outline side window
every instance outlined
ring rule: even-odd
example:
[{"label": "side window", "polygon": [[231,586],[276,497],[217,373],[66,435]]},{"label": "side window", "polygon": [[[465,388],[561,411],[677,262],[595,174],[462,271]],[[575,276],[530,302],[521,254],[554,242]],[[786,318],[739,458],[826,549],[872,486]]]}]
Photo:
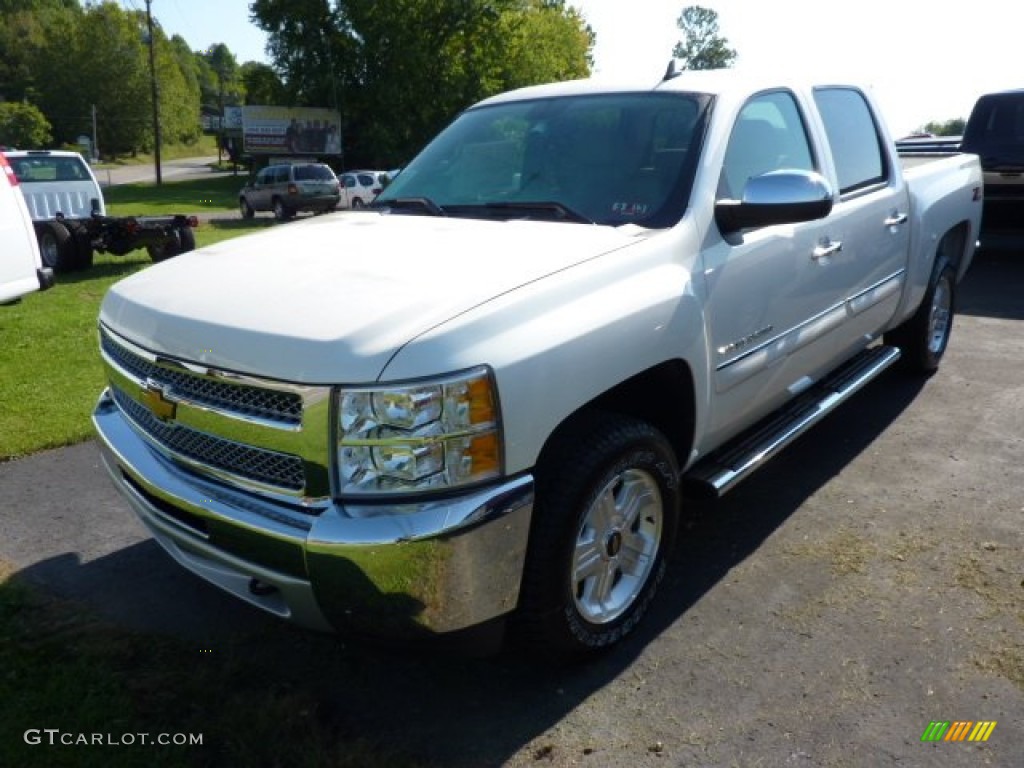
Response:
[{"label": "side window", "polygon": [[782,169],[813,171],[816,167],[802,116],[793,95],[787,91],[775,91],[754,96],[740,111],[730,137],[724,160],[718,198],[741,199],[745,185],[750,178],[770,171]]},{"label": "side window", "polygon": [[270,168],[265,168],[258,173],[255,181],[256,185],[264,185],[268,183],[272,169]]},{"label": "side window", "polygon": [[839,187],[842,194],[885,182],[888,176],[886,160],[871,111],[862,93],[852,88],[821,88],[815,90],[814,98],[822,118],[836,168]]}]

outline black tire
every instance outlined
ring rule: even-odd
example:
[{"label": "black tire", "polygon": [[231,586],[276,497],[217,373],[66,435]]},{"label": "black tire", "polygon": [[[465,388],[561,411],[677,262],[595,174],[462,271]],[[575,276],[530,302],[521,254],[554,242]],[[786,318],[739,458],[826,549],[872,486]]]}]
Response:
[{"label": "black tire", "polygon": [[178,229],[178,233],[180,246],[179,253],[186,253],[196,249],[196,245],[195,234],[192,228],[186,225]]},{"label": "black tire", "polygon": [[90,236],[85,232],[80,229],[73,234],[76,246],[76,251],[73,269],[78,270],[86,270],[92,267],[94,260],[94,250]]},{"label": "black tire", "polygon": [[352,202],[352,208],[357,210],[365,208],[365,204],[361,198],[355,197]]},{"label": "black tire", "polygon": [[181,226],[175,226],[165,240],[161,243],[147,246],[147,251],[152,261],[156,263],[195,249],[196,245],[194,231],[187,225]]},{"label": "black tire", "polygon": [[77,248],[71,233],[66,226],[57,221],[36,224],[36,232],[41,254],[43,265],[52,269],[56,272],[66,272],[74,269],[77,252]]},{"label": "black tire", "polygon": [[955,311],[956,272],[946,259],[940,257],[935,266],[922,302],[915,313],[900,326],[884,334],[884,343],[901,348],[901,367],[908,372],[928,374],[934,372],[938,367],[947,347],[951,333]]},{"label": "black tire", "polygon": [[248,202],[246,198],[242,197],[239,201],[240,212],[243,219],[252,219],[255,215],[255,211]]},{"label": "black tire", "polygon": [[529,646],[563,654],[580,655],[610,648],[632,632],[648,609],[664,573],[674,542],[679,519],[680,495],[677,464],[671,445],[659,431],[642,421],[613,414],[591,414],[577,419],[558,433],[539,461],[536,474],[536,499],[515,627],[518,637]]},{"label": "black tire", "polygon": [[145,246],[147,251],[153,263],[158,263],[173,257],[181,252],[180,231],[177,229],[173,229],[162,242]]},{"label": "black tire", "polygon": [[274,198],[272,203],[274,216],[279,221],[286,221],[290,219],[294,216],[294,212],[289,209],[280,198]]}]

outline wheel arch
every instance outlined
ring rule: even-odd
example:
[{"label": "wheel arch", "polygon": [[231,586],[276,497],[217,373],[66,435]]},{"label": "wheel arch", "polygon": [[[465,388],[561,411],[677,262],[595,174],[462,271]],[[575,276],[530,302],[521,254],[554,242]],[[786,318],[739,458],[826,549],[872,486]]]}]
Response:
[{"label": "wheel arch", "polygon": [[674,359],[659,364],[637,374],[595,397],[575,410],[559,423],[547,438],[538,455],[537,464],[541,465],[561,436],[569,431],[577,421],[601,413],[613,413],[635,418],[648,423],[660,431],[672,445],[680,469],[686,465],[694,444],[696,420],[696,394],[692,370],[684,360]]},{"label": "wheel arch", "polygon": [[936,260],[945,259],[956,271],[958,281],[962,278],[967,266],[970,262],[968,257],[973,246],[971,242],[971,227],[969,222],[965,220],[959,222],[946,231],[939,241],[936,251]]}]

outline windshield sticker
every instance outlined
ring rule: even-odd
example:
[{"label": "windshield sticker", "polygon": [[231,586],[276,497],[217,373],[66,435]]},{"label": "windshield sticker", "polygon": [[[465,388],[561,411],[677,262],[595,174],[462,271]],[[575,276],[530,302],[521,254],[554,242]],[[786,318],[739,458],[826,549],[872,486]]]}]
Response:
[{"label": "windshield sticker", "polygon": [[612,212],[617,215],[621,216],[630,217],[647,216],[650,212],[650,207],[648,204],[640,203],[616,202],[612,204]]}]

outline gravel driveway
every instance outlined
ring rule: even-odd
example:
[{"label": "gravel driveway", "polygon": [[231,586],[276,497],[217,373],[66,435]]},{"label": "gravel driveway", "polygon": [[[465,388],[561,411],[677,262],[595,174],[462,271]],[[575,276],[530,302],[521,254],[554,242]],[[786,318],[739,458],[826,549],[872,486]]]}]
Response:
[{"label": "gravel driveway", "polygon": [[[95,446],[88,444],[0,466],[0,559],[14,563],[22,577],[91,606],[109,620],[135,629],[181,635],[199,644],[258,643],[275,651],[281,665],[267,671],[268,681],[304,688],[321,703],[320,713],[332,726],[443,766],[979,766],[1020,766],[1024,750],[1024,252],[982,254],[967,281],[947,358],[936,376],[923,381],[888,373],[720,503],[700,508],[682,539],[656,608],[642,632],[616,652],[584,667],[557,667],[510,654],[488,660],[357,647],[277,623],[216,592],[172,564],[147,537],[100,470]],[[921,743],[930,721],[997,721],[986,743]]]}]

